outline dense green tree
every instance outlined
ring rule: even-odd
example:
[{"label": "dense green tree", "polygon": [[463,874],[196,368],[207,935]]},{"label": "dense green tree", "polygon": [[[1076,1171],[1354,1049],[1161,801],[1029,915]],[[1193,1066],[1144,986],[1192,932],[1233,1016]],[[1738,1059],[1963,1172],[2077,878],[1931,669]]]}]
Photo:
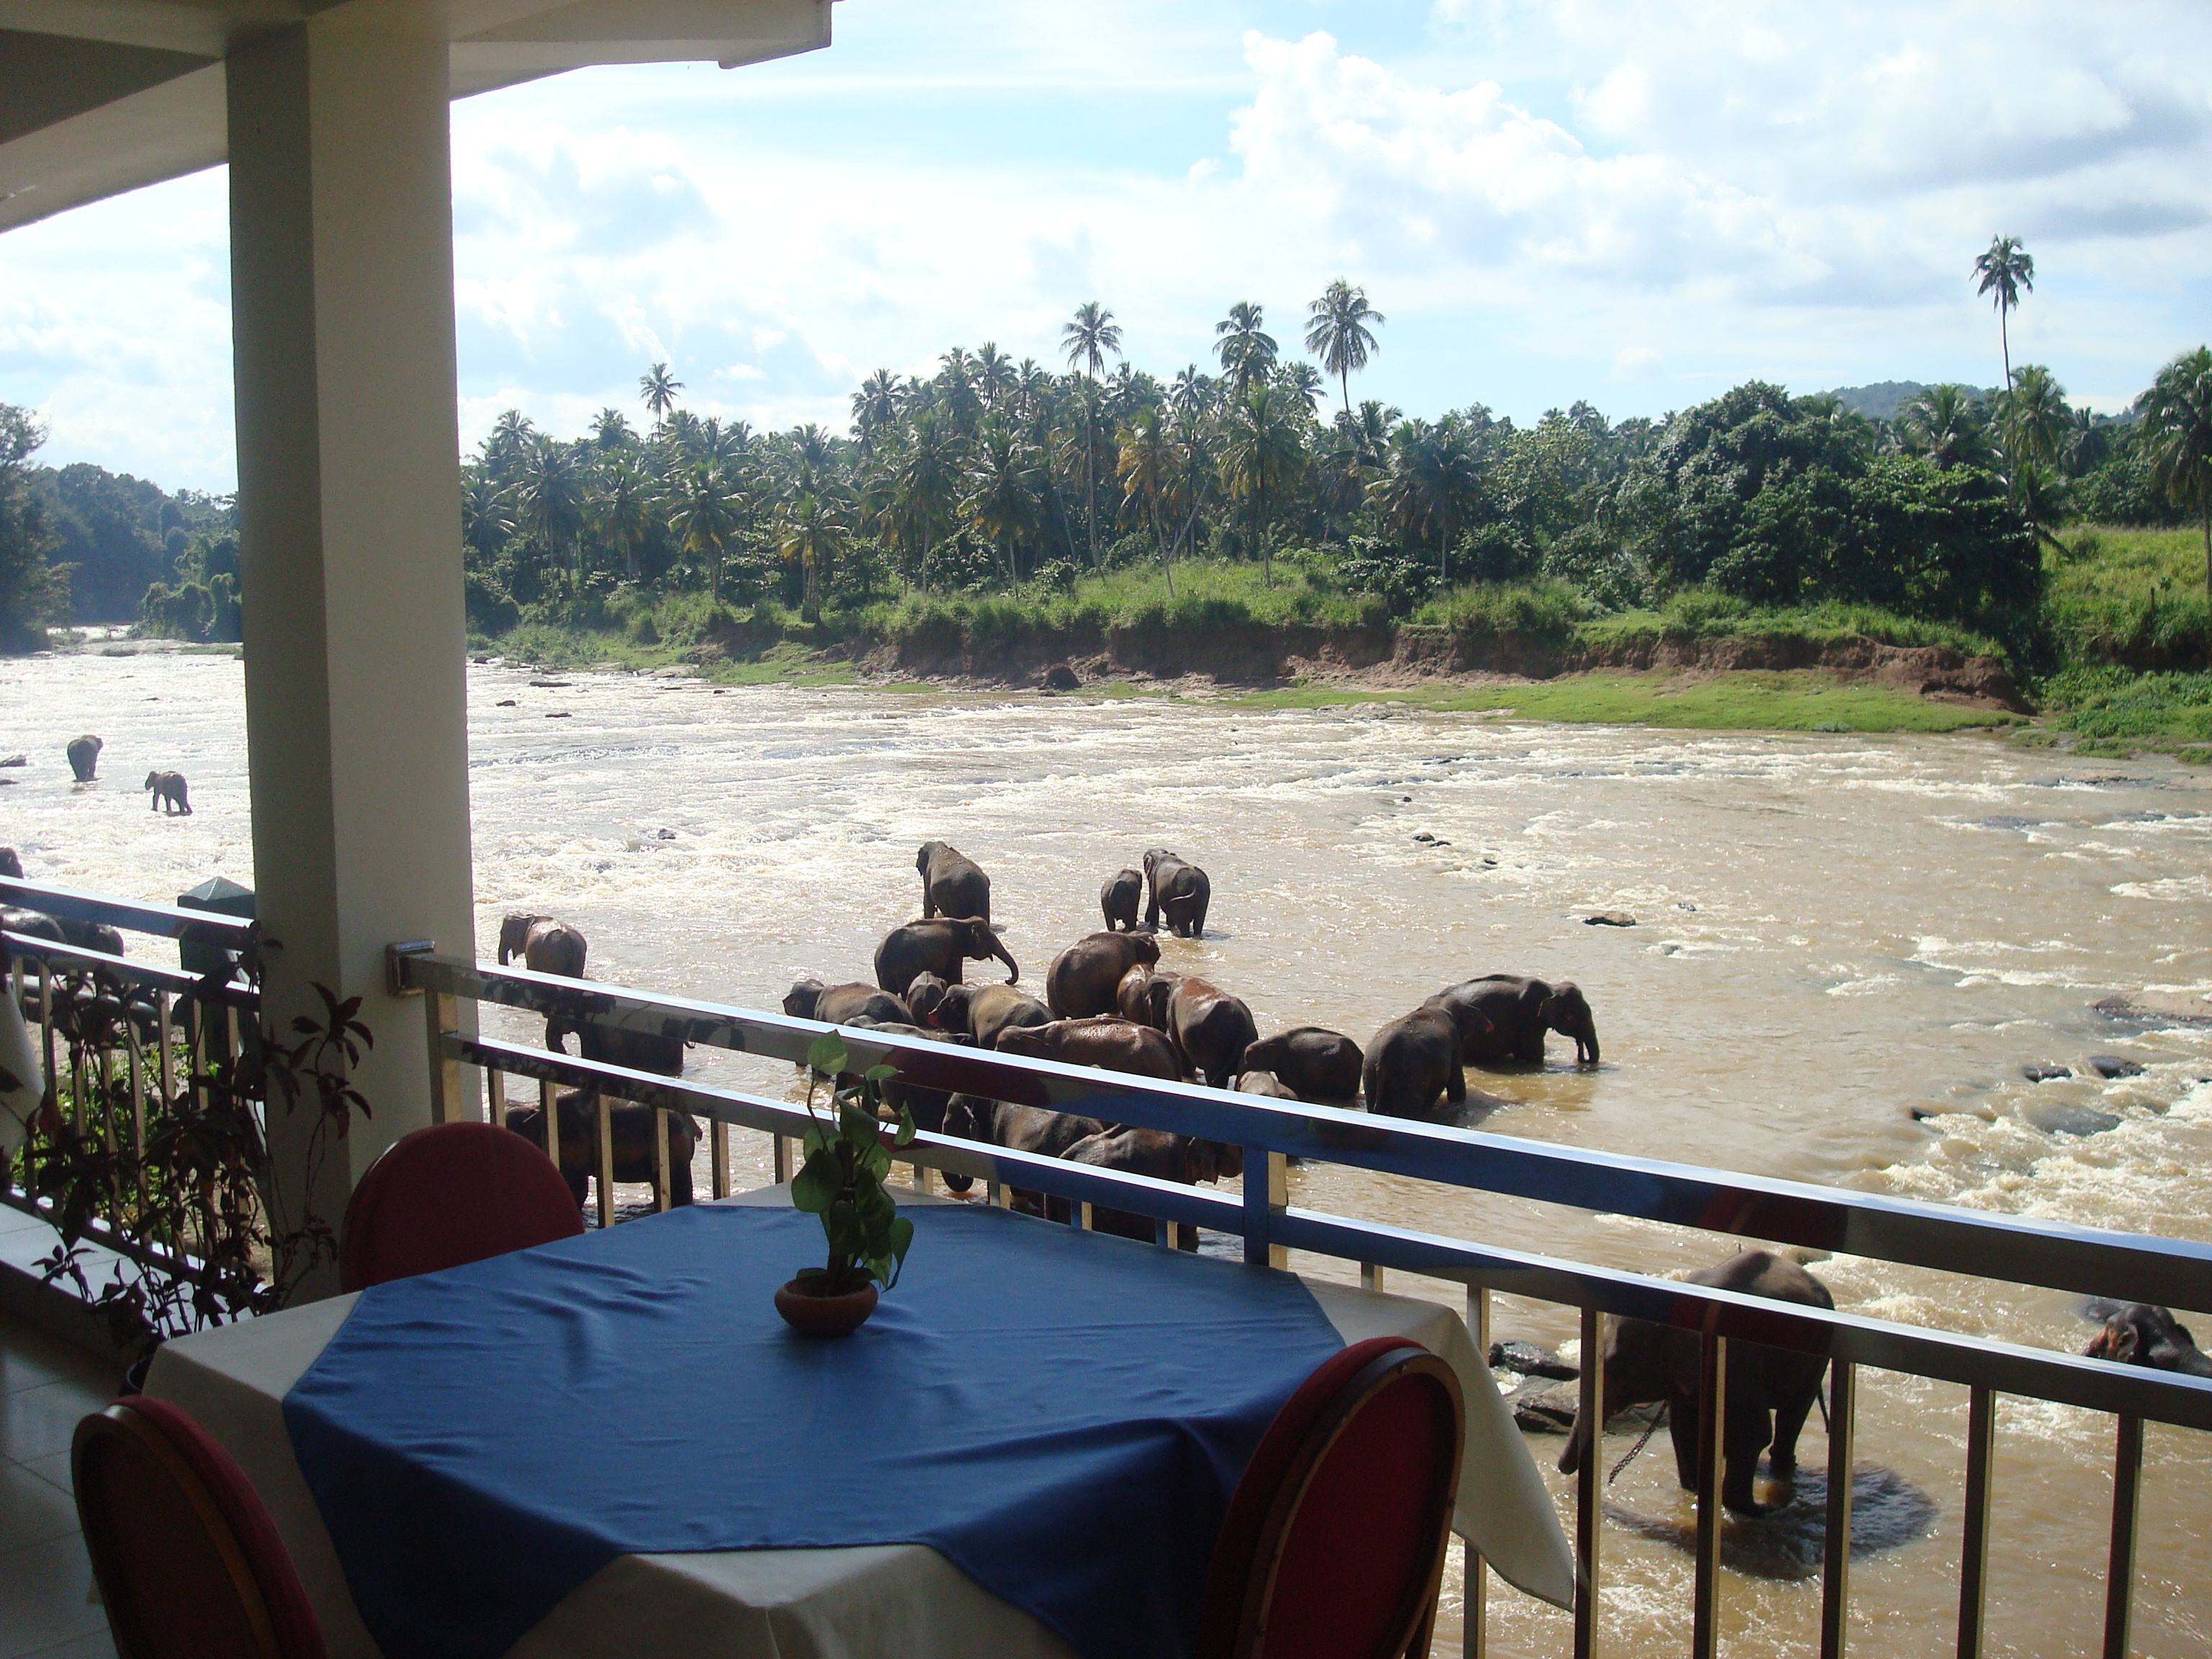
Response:
[{"label": "dense green tree", "polygon": [[556,566],[565,552],[574,559],[571,599],[580,598],[582,592],[586,478],[572,447],[541,437],[521,463],[514,495],[518,520],[524,531],[537,540]]},{"label": "dense green tree", "polygon": [[926,410],[915,416],[903,441],[890,455],[884,471],[889,489],[884,516],[896,537],[918,549],[919,587],[927,593],[933,548],[952,527],[963,483],[964,445],[948,418],[938,410]]},{"label": "dense green tree", "polygon": [[1216,324],[1217,351],[1232,398],[1241,398],[1254,383],[1265,380],[1273,371],[1278,355],[1277,341],[1264,331],[1262,307],[1250,301],[1239,301],[1231,306],[1228,317]]},{"label": "dense green tree", "polygon": [[584,505],[590,526],[621,554],[625,580],[634,583],[640,579],[638,555],[648,532],[659,492],[659,482],[640,459],[623,453],[601,465],[591,477]]},{"label": "dense green tree", "polygon": [[66,579],[48,562],[48,555],[58,543],[47,512],[33,489],[30,457],[44,443],[46,434],[25,409],[0,403],[0,652],[22,652],[45,644],[45,625],[64,611],[67,590]]},{"label": "dense green tree", "polygon": [[2026,363],[2012,378],[2010,386],[1996,394],[1995,423],[2008,466],[2014,471],[2030,463],[2051,470],[2059,466],[2075,432],[2074,411],[2065,403],[2065,389],[2046,367]]},{"label": "dense green tree", "polygon": [[2154,487],[2176,505],[2196,512],[2204,542],[2208,599],[2212,598],[2212,348],[2202,346],[2179,356],[2160,371],[2152,386],[2139,397],[2135,406],[2142,423],[2142,442]]},{"label": "dense green tree", "polygon": [[1479,505],[1482,492],[1482,468],[1468,425],[1454,415],[1432,424],[1418,419],[1402,422],[1392,434],[1382,472],[1371,487],[1370,495],[1387,522],[1408,549],[1419,545],[1432,547],[1437,554],[1439,582],[1449,581],[1449,552]]},{"label": "dense green tree", "polygon": [[1247,533],[1261,555],[1266,580],[1272,585],[1272,515],[1304,473],[1308,462],[1299,407],[1269,380],[1256,380],[1232,399],[1224,418],[1218,461],[1223,483],[1232,500],[1248,502]]},{"label": "dense green tree", "polygon": [[703,462],[692,465],[671,495],[670,531],[678,538],[679,550],[695,559],[705,559],[708,568],[710,605],[720,605],[724,555],[741,526],[742,490],[720,467]]},{"label": "dense green tree", "polygon": [[1369,305],[1365,290],[1338,277],[1310,307],[1305,347],[1318,358],[1325,372],[1339,376],[1344,411],[1352,409],[1348,390],[1348,374],[1365,368],[1378,347],[1372,329],[1386,323],[1386,319]]},{"label": "dense green tree", "polygon": [[995,415],[981,423],[968,468],[968,487],[962,508],[978,535],[1000,551],[1010,585],[1018,588],[1021,579],[1018,549],[1040,533],[1043,515],[1042,456],[1035,445]]},{"label": "dense green tree", "polygon": [[[1082,303],[1061,331],[1063,353],[1069,365],[1095,383],[1104,372],[1107,357],[1121,355],[1121,331],[1114,320],[1113,313],[1094,300]],[[1085,482],[1089,549],[1091,564],[1096,568],[1098,562],[1096,492],[1097,431],[1100,410],[1095,398],[1084,400]]]},{"label": "dense green tree", "polygon": [[1900,410],[1893,427],[1899,447],[1906,454],[1928,458],[1939,467],[1991,465],[1996,459],[1985,421],[1972,389],[1948,382],[1923,389]]}]

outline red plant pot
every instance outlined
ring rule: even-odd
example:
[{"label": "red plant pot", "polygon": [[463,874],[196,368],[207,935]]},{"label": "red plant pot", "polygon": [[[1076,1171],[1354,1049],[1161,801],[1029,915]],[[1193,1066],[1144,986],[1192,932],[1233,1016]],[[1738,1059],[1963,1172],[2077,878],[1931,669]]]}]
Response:
[{"label": "red plant pot", "polygon": [[855,1330],[869,1318],[878,1304],[878,1289],[872,1283],[855,1291],[831,1294],[823,1292],[827,1275],[822,1269],[810,1269],[779,1287],[773,1298],[779,1315],[795,1330],[804,1335],[821,1338],[841,1337]]}]

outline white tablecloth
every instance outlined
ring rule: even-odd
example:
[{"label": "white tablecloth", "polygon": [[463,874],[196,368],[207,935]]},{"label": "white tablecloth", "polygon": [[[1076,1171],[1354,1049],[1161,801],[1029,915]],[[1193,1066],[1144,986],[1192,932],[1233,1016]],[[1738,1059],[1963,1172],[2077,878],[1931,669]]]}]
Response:
[{"label": "white tablecloth", "polygon": [[[1072,1649],[1033,1618],[988,1593],[928,1546],[908,1544],[847,1548],[623,1556],[576,1588],[512,1650],[517,1659],[607,1659],[632,1653],[654,1659],[1074,1659]],[[158,1352],[146,1390],[190,1412],[231,1452],[264,1498],[322,1623],[331,1659],[382,1659],[355,1608],[334,1550],[291,1450],[281,1401],[342,1325],[356,1298],[347,1295],[177,1340]],[[1455,1524],[1510,1583],[1564,1607],[1572,1599],[1573,1562],[1547,1492],[1460,1316],[1436,1303],[1309,1280],[1310,1290],[1346,1345],[1374,1336],[1407,1335],[1443,1356],[1461,1377],[1468,1404],[1468,1437]],[[787,1204],[786,1189],[773,1188],[724,1200],[734,1204]],[[900,1194],[900,1202],[944,1202],[932,1196]]]}]

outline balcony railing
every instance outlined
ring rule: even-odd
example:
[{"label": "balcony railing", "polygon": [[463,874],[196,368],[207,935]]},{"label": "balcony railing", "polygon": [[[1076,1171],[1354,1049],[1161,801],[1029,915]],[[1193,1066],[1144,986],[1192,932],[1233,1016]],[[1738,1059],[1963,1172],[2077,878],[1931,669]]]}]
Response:
[{"label": "balcony railing", "polygon": [[[436,1111],[446,1120],[503,1113],[507,1074],[538,1080],[545,1105],[560,1085],[598,1092],[601,1220],[612,1222],[607,1096],[708,1120],[714,1194],[729,1192],[731,1128],[774,1136],[773,1172],[789,1176],[789,1142],[809,1127],[805,1110],[789,1102],[463,1035],[462,1004],[490,1004],[797,1063],[824,1030],[840,1030],[854,1070],[886,1063],[907,1083],[1203,1138],[1244,1149],[1240,1198],[926,1132],[899,1156],[917,1168],[981,1179],[995,1204],[1018,1188],[1065,1200],[1074,1225],[1103,1207],[1151,1217],[1162,1245],[1176,1223],[1242,1236],[1246,1260],[1280,1265],[1291,1249],[1358,1263],[1365,1283],[1395,1268],[1466,1285],[1469,1327],[1486,1352],[1493,1292],[1567,1305],[1581,1312],[1580,1409],[1597,1413],[1607,1320],[1627,1316],[1701,1333],[1703,1422],[1715,1425],[1731,1344],[1747,1342],[1818,1355],[1830,1362],[1828,1468],[1821,1621],[1823,1659],[1841,1659],[1846,1645],[1856,1369],[1864,1365],[1966,1385],[1970,1393],[1957,1651],[1966,1659],[1982,1654],[1996,1399],[2002,1394],[2065,1403],[2114,1417],[2115,1452],[2103,1653],[2124,1659],[2129,1644],[2144,1422],[2212,1430],[2212,1381],[1832,1312],[1290,1206],[1286,1164],[1291,1157],[1769,1242],[2121,1300],[2212,1310],[2212,1246],[2024,1219],[1579,1149],[967,1049],[922,1040],[490,966],[424,950],[393,952],[394,982],[424,994]],[[1692,1652],[1708,1659],[1716,1644],[1722,1449],[1709,1431],[1699,1455]],[[1596,1644],[1602,1458],[1583,1458],[1577,1485],[1575,1655],[1586,1659]],[[1465,1652],[1484,1650],[1486,1576],[1469,1557],[1463,1623]],[[471,1065],[488,1079],[480,1100],[464,1081]],[[656,1197],[669,1202],[663,1164]]]},{"label": "balcony railing", "polygon": [[[1285,1170],[1291,1158],[1780,1243],[2124,1301],[2212,1310],[2212,1246],[2086,1229],[1578,1149],[1030,1060],[553,976],[396,946],[390,964],[395,988],[422,994],[435,1116],[507,1120],[507,1078],[534,1080],[550,1127],[557,1088],[579,1088],[597,1102],[595,1161],[601,1224],[616,1223],[610,1099],[633,1101],[655,1112],[653,1193],[660,1208],[672,1198],[664,1113],[705,1120],[713,1194],[732,1190],[731,1131],[770,1136],[773,1174],[786,1179],[809,1116],[793,1102],[467,1035],[465,1004],[489,1005],[799,1064],[822,1032],[840,1028],[854,1069],[887,1063],[908,1083],[1204,1138],[1244,1149],[1243,1192],[1235,1196],[927,1132],[902,1152],[926,1186],[933,1171],[972,1177],[1000,1205],[1018,1188],[1063,1201],[1078,1226],[1104,1208],[1151,1218],[1159,1243],[1179,1224],[1240,1237],[1247,1260],[1279,1264],[1291,1249],[1355,1263],[1370,1285],[1391,1268],[1462,1284],[1476,1343],[1487,1349],[1491,1297],[1500,1292],[1580,1310],[1582,1411],[1596,1413],[1607,1320],[1638,1317],[1701,1334],[1703,1399],[1720,1400],[1731,1345],[1741,1341],[1820,1355],[1831,1367],[1821,1653],[1839,1659],[1846,1642],[1856,1369],[1863,1365],[1964,1385],[1969,1391],[1957,1651],[1982,1654],[1996,1401],[2002,1395],[2053,1401],[2112,1415],[2115,1443],[2103,1653],[2123,1659],[2129,1643],[2144,1423],[2212,1430],[2212,1381],[1796,1305],[1289,1205]],[[40,1025],[64,1109],[87,1133],[141,1138],[190,1079],[251,1037],[258,1012],[250,987],[210,982],[179,969],[10,932],[17,995]],[[194,911],[118,902],[50,886],[0,880],[0,901],[82,921],[235,946],[246,927]],[[1719,1573],[1721,1448],[1707,1434],[1699,1455],[1692,1651],[1713,1653]],[[1601,1457],[1581,1462],[1573,1532],[1580,1575],[1572,1643],[1578,1659],[1594,1651],[1600,1590]],[[75,1077],[56,1036],[82,1000],[106,994],[152,1016],[113,1021],[118,1050]],[[1486,1576],[1471,1555],[1466,1578],[1464,1650],[1484,1650]],[[189,1239],[156,1247],[189,1270]],[[145,1195],[116,1194],[118,1218]],[[104,1235],[128,1242],[131,1229],[108,1222]]]}]

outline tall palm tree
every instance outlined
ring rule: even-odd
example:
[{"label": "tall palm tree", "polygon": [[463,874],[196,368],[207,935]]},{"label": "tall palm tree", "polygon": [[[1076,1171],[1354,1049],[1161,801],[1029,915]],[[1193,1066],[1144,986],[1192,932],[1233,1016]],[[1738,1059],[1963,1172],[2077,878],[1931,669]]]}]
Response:
[{"label": "tall palm tree", "polygon": [[1297,399],[1310,417],[1324,391],[1324,383],[1319,372],[1312,364],[1303,362],[1293,362],[1279,365],[1271,379],[1286,398]]},{"label": "tall palm tree", "polygon": [[2015,238],[1994,237],[1990,247],[1975,259],[1973,269],[1978,277],[1977,294],[1990,295],[1999,315],[2007,387],[2011,386],[2007,320],[2009,311],[2017,307],[2021,292],[2033,290],[2034,261]]},{"label": "tall palm tree", "polygon": [[1232,499],[1251,502],[1247,526],[1261,550],[1265,582],[1272,586],[1272,550],[1268,536],[1270,502],[1279,502],[1303,474],[1308,459],[1294,405],[1270,382],[1260,380],[1231,403],[1224,423],[1219,462],[1223,480]]},{"label": "tall palm tree", "polygon": [[864,459],[872,453],[876,435],[898,419],[901,402],[896,377],[887,370],[879,369],[868,376],[851,398],[854,432]]},{"label": "tall palm tree", "polygon": [[[1093,383],[1104,373],[1108,355],[1121,356],[1122,332],[1113,319],[1113,313],[1095,300],[1083,302],[1061,331],[1063,352],[1071,369],[1082,373]],[[1090,398],[1084,404],[1085,461],[1086,516],[1090,556],[1094,569],[1098,566],[1096,489],[1097,400]]]},{"label": "tall palm tree", "polygon": [[488,471],[471,466],[465,473],[462,502],[463,540],[467,546],[486,558],[496,554],[517,527],[509,507],[507,493]]},{"label": "tall palm tree", "polygon": [[532,422],[519,410],[509,408],[496,417],[483,447],[483,463],[488,472],[501,488],[512,485],[518,470],[540,437]]},{"label": "tall palm tree", "polygon": [[1254,302],[1239,301],[1231,306],[1228,318],[1216,324],[1217,351],[1233,398],[1240,398],[1256,380],[1264,380],[1273,368],[1278,355],[1277,342],[1262,330],[1263,316],[1261,307]]},{"label": "tall palm tree", "polygon": [[1012,360],[992,342],[987,341],[978,349],[972,362],[976,391],[988,407],[1003,410],[1016,384],[1017,372]]},{"label": "tall palm tree", "polygon": [[573,449],[568,445],[540,438],[524,461],[514,494],[521,527],[538,539],[557,564],[563,550],[573,552],[574,563],[572,598],[580,597],[583,577],[581,534],[585,522],[585,479]]},{"label": "tall palm tree", "polygon": [[619,453],[607,459],[596,471],[586,499],[587,517],[597,532],[618,549],[623,559],[625,580],[633,583],[639,580],[638,550],[645,537],[658,495],[656,481],[641,461],[631,453]]},{"label": "tall palm tree", "polygon": [[1382,514],[1408,546],[1432,541],[1437,551],[1440,583],[1449,581],[1448,551],[1480,499],[1482,483],[1481,462],[1468,424],[1454,414],[1434,424],[1418,419],[1404,422],[1394,431],[1384,472],[1371,486],[1371,495]]},{"label": "tall palm tree", "polygon": [[665,422],[668,411],[678,401],[676,394],[684,389],[684,384],[673,378],[665,362],[654,362],[639,381],[641,400],[653,415],[657,427]]},{"label": "tall palm tree", "polygon": [[2202,346],[2177,357],[2160,372],[2152,386],[2136,399],[2135,406],[2142,423],[2141,441],[2151,466],[2152,484],[2178,505],[2197,508],[2204,540],[2208,600],[2212,599],[2212,349]]},{"label": "tall palm tree", "polygon": [[891,458],[887,469],[890,498],[887,515],[902,535],[920,544],[921,592],[927,594],[931,551],[936,541],[949,530],[963,481],[964,447],[956,429],[941,411],[930,409],[915,416],[903,444]]},{"label": "tall palm tree", "polygon": [[618,409],[610,406],[602,409],[592,420],[592,429],[595,443],[603,450],[613,450],[635,444],[635,435],[624,414]]},{"label": "tall palm tree", "polygon": [[1127,501],[1135,505],[1152,532],[1170,600],[1174,596],[1172,572],[1163,522],[1164,505],[1172,495],[1177,457],[1164,411],[1156,404],[1141,409],[1117,432],[1117,473]]},{"label": "tall palm tree", "polygon": [[742,496],[735,484],[718,466],[702,461],[690,465],[672,495],[669,529],[678,539],[679,550],[696,559],[703,556],[710,561],[710,604],[719,607],[720,576],[725,550],[739,528]]},{"label": "tall palm tree", "polygon": [[999,548],[1006,566],[1010,583],[1018,591],[1019,574],[1016,550],[1021,540],[1034,535],[1042,525],[1042,484],[1041,460],[1036,448],[1000,417],[988,416],[980,428],[968,468],[969,490],[963,505],[977,533]]},{"label": "tall palm tree", "polygon": [[1381,326],[1387,319],[1368,304],[1365,290],[1340,278],[1331,283],[1320,298],[1311,303],[1304,345],[1320,360],[1326,372],[1339,374],[1345,410],[1352,408],[1348,390],[1348,373],[1364,369],[1378,347],[1370,325]]},{"label": "tall palm tree", "polygon": [[824,494],[808,492],[784,503],[776,522],[776,545],[780,555],[787,562],[796,562],[802,567],[804,585],[803,604],[809,608],[819,607],[823,572],[832,567],[844,544],[846,527],[839,502]]}]

